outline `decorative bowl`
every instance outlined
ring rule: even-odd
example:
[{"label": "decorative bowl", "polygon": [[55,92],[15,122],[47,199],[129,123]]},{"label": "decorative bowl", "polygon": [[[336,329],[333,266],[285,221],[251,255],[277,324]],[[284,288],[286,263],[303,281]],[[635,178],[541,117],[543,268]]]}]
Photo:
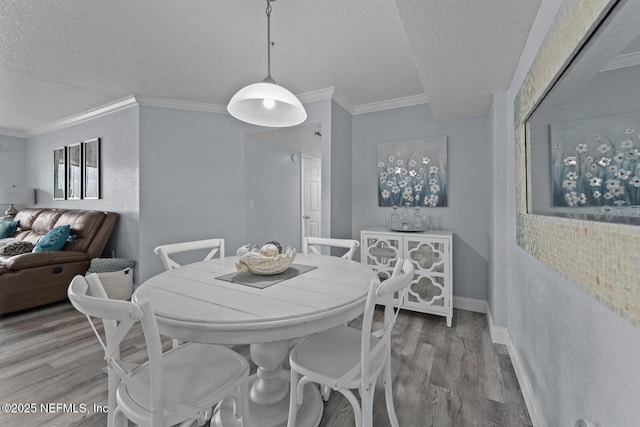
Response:
[{"label": "decorative bowl", "polygon": [[288,246],[284,253],[274,252],[270,246],[265,245],[259,250],[253,249],[242,253],[236,265],[236,271],[243,272],[249,271],[258,275],[274,275],[284,272],[293,262],[296,254],[294,249]]}]

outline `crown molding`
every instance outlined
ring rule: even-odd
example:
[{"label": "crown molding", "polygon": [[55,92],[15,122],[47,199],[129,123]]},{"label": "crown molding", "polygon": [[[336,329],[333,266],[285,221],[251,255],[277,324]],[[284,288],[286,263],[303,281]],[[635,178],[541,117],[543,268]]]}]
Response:
[{"label": "crown molding", "polygon": [[25,131],[25,137],[31,137],[59,130],[64,128],[82,123],[102,116],[108,114],[138,105],[134,96],[130,96],[102,106],[77,115],[73,116]]},{"label": "crown molding", "polygon": [[18,130],[17,129],[3,128],[0,127],[0,135],[14,137],[21,138],[25,138],[27,137],[24,131]]},{"label": "crown molding", "polygon": [[221,114],[227,114],[227,110],[226,105],[208,103],[191,101],[187,101],[165,98],[142,96],[136,96],[135,98],[140,106],[146,106],[194,111],[216,113]]},{"label": "crown molding", "polygon": [[429,102],[426,94],[419,94],[416,95],[400,98],[360,105],[355,106],[354,112],[352,114],[356,115],[361,114],[381,111],[404,107],[425,104]]},{"label": "crown molding", "polygon": [[303,104],[313,102],[324,100],[333,100],[350,113],[353,114],[355,106],[351,100],[340,90],[334,87],[330,87],[320,90],[301,94],[297,96]]},{"label": "crown molding", "polygon": [[631,53],[617,56],[608,64],[600,71],[608,71],[623,68],[640,65],[640,52],[635,52]]},{"label": "crown molding", "polygon": [[[226,105],[144,96],[136,96],[132,95],[127,97],[82,113],[57,121],[23,131],[5,128],[0,128],[0,134],[14,137],[27,138],[55,131],[81,123],[134,106],[145,106],[224,114],[228,114]],[[324,89],[298,95],[298,97],[302,103],[307,103],[325,100],[333,100],[348,112],[353,115],[423,104],[428,102],[425,94],[411,96],[368,104],[356,105],[341,91],[334,87]]]}]

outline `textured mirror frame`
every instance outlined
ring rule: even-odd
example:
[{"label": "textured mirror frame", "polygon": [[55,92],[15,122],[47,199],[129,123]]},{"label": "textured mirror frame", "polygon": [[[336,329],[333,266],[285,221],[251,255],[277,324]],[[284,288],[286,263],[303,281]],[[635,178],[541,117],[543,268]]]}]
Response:
[{"label": "textured mirror frame", "polygon": [[533,256],[557,271],[616,312],[636,325],[640,325],[640,227],[636,226],[530,214],[531,203],[527,160],[530,156],[526,142],[528,136],[526,120],[606,13],[617,4],[617,0],[568,0],[559,12],[551,29],[543,43],[514,101],[514,108],[517,223],[516,228],[517,244]]}]

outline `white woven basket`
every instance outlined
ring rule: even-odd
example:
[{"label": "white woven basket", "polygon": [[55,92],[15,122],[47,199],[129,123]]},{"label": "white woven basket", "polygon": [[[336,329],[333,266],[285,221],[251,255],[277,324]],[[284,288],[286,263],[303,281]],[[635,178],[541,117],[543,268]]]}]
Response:
[{"label": "white woven basket", "polygon": [[254,274],[263,275],[274,275],[284,272],[292,263],[295,258],[295,251],[290,250],[283,254],[278,254],[274,256],[266,256],[257,252],[250,252],[240,257],[239,263],[235,265],[238,271],[245,271],[245,267]]}]

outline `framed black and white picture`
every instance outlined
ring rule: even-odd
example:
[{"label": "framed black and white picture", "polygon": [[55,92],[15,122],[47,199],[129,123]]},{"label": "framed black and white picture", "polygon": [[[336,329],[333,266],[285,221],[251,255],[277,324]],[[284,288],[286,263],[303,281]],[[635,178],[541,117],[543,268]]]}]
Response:
[{"label": "framed black and white picture", "polygon": [[66,147],[60,147],[55,149],[54,150],[53,190],[53,200],[65,200],[66,196],[66,164],[67,156]]},{"label": "framed black and white picture", "polygon": [[82,196],[82,143],[78,143],[67,146],[67,200],[80,200]]},{"label": "framed black and white picture", "polygon": [[100,138],[95,138],[82,143],[83,153],[82,152],[83,164],[83,199],[100,199]]}]

